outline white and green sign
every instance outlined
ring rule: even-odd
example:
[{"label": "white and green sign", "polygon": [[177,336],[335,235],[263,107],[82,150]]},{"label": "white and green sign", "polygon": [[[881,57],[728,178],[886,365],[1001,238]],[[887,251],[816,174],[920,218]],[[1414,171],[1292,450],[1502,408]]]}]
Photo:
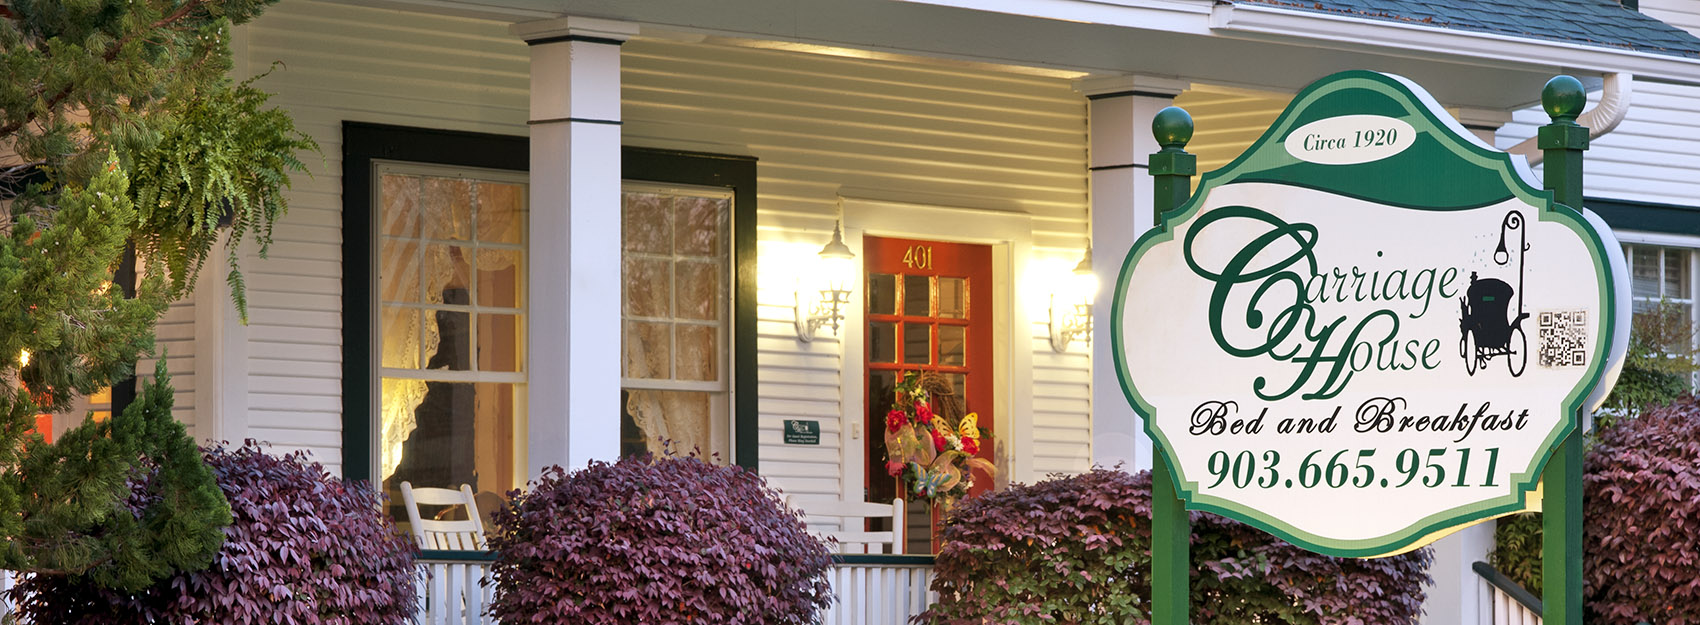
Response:
[{"label": "white and green sign", "polygon": [[1604,222],[1552,201],[1521,161],[1476,140],[1414,83],[1389,75],[1355,70],[1325,78],[1299,94],[1266,133],[1232,164],[1204,176],[1196,195],[1138,240],[1120,271],[1112,331],[1123,388],[1171,468],[1187,506],[1243,520],[1315,551],[1344,557],[1395,553],[1465,524],[1523,508],[1547,458],[1621,355],[1618,302],[1626,300],[1621,254]]}]

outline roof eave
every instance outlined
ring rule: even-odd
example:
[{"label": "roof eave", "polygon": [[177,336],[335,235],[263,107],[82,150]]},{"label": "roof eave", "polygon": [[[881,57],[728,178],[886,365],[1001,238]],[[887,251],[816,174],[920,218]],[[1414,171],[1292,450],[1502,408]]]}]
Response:
[{"label": "roof eave", "polygon": [[1457,62],[1460,57],[1479,60],[1479,65],[1558,66],[1567,70],[1588,73],[1630,73],[1643,80],[1700,86],[1700,59],[1567,42],[1435,27],[1308,11],[1239,4],[1218,4],[1211,16],[1211,30],[1215,36],[1262,40],[1326,42],[1342,50],[1385,53],[1389,50],[1399,50],[1402,56],[1429,57]]}]

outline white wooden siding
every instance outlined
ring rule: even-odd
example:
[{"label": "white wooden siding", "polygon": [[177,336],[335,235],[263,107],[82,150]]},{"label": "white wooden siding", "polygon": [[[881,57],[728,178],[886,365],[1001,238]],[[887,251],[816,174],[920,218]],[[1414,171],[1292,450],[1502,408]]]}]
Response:
[{"label": "white wooden siding", "polygon": [[[186,426],[191,436],[195,435],[194,426],[196,365],[195,350],[195,300],[192,296],[171,306],[156,326],[155,337],[155,358],[143,358],[136,365],[138,380],[137,392],[152,380],[158,357],[167,358],[167,367],[174,393],[173,416]],[[224,253],[221,249],[215,249],[214,253]],[[82,415],[72,415],[79,420]]]},{"label": "white wooden siding", "polygon": [[[1586,155],[1585,187],[1588,196],[1691,206],[1700,205],[1700,126],[1700,88],[1641,81],[1636,81],[1633,101],[1626,118],[1614,131],[1593,141]],[[1500,131],[1498,145],[1503,148],[1534,135],[1539,126],[1550,120],[1538,107],[1515,112],[1513,121]],[[1590,94],[1590,106],[1599,99],[1599,92]]]},{"label": "white wooden siding", "polygon": [[1186,149],[1198,157],[1198,172],[1202,174],[1225,166],[1251,145],[1284,110],[1291,98],[1290,94],[1283,94],[1207,85],[1196,85],[1175,98],[1175,105],[1185,109],[1194,119],[1195,134]]},{"label": "white wooden siding", "polygon": [[1639,10],[1645,14],[1700,36],[1700,3],[1693,0],[1642,0],[1639,5]]}]

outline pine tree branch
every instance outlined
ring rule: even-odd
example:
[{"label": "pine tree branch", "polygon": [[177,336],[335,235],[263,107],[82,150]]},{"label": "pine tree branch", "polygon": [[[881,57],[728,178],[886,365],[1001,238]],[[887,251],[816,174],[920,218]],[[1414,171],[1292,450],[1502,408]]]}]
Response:
[{"label": "pine tree branch", "polygon": [[[149,25],[147,31],[165,29],[188,17],[195,10],[205,6],[207,0],[190,0],[173,12]],[[20,119],[0,126],[0,137],[9,136],[37,118],[37,113],[33,110]],[[114,61],[123,48],[142,31],[137,31],[130,34],[111,45],[102,57],[107,63]],[[73,90],[72,86],[68,86],[47,99],[45,110],[55,110]],[[4,17],[15,19],[8,8]]]}]

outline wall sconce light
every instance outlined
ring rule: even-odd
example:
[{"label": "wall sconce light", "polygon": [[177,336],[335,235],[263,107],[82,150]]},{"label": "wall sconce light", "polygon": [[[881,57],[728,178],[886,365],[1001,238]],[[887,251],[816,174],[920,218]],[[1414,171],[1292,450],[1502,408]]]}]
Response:
[{"label": "wall sconce light", "polygon": [[824,288],[819,289],[817,297],[806,294],[806,289],[800,287],[795,294],[795,322],[799,341],[810,342],[821,327],[830,325],[835,335],[844,319],[843,308],[849,304],[849,297],[857,269],[853,252],[843,241],[839,224],[835,223],[832,239],[819,252],[822,273],[825,280]]},{"label": "wall sconce light", "polygon": [[1077,337],[1089,343],[1092,329],[1092,305],[1098,286],[1097,280],[1092,268],[1092,254],[1090,247],[1061,289],[1051,295],[1049,328],[1052,348],[1057,352],[1065,352],[1072,341]]}]

